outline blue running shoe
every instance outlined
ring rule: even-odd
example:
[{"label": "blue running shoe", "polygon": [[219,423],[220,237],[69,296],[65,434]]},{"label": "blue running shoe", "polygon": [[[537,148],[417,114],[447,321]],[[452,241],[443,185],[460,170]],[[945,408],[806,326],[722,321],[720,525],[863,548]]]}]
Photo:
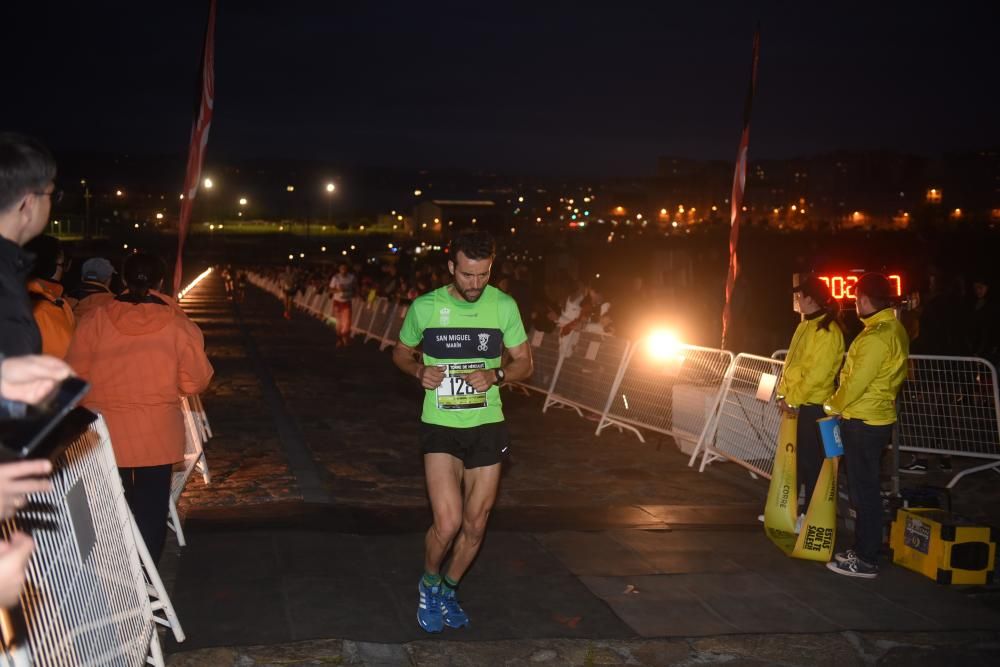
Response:
[{"label": "blue running shoe", "polygon": [[422,580],[418,583],[419,600],[417,614],[418,623],[423,630],[432,633],[437,633],[443,630],[444,621],[442,616],[441,585],[426,587]]},{"label": "blue running shoe", "polygon": [[451,628],[458,628],[469,626],[470,622],[468,617],[458,602],[455,590],[445,587],[439,598],[441,612],[444,624]]}]

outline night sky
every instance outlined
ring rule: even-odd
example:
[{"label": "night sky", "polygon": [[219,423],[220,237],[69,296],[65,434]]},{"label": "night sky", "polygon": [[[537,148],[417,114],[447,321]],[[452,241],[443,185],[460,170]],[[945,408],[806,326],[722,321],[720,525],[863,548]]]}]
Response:
[{"label": "night sky", "polygon": [[[751,135],[751,158],[780,158],[844,149],[890,149],[926,154],[1000,146],[1000,41],[995,37],[1000,13],[988,4],[828,3],[825,9],[800,3],[534,2],[272,2],[221,0],[217,25],[216,115],[210,138],[209,159],[288,157],[352,164],[503,169],[525,173],[621,175],[652,173],[659,155],[732,160],[738,140],[754,27],[759,19],[762,32],[760,82]],[[0,126],[37,135],[58,150],[186,154],[207,3],[192,2],[20,3],[31,7],[3,10],[4,101]]]}]

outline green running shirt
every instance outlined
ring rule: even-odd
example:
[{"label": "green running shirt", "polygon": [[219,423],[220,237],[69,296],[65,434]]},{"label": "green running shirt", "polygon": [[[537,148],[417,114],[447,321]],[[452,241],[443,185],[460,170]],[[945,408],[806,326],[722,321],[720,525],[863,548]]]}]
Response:
[{"label": "green running shirt", "polygon": [[447,285],[418,297],[408,309],[398,340],[410,347],[422,346],[423,364],[446,367],[446,377],[438,390],[425,390],[422,415],[422,422],[455,428],[466,428],[503,421],[502,404],[498,386],[492,386],[484,393],[477,393],[462,377],[470,371],[500,367],[503,347],[511,348],[523,344],[527,339],[516,302],[510,296],[491,286],[486,286],[478,301],[471,303],[451,296]]}]

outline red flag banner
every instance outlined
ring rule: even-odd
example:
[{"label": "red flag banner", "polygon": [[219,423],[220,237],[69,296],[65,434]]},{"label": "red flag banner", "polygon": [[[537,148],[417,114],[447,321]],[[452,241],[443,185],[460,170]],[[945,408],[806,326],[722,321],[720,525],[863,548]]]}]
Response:
[{"label": "red flag banner", "polygon": [[745,101],[743,128],[737,155],[731,197],[731,226],[729,242],[729,264],[725,292],[725,303],[722,321],[722,347],[725,349],[731,323],[731,306],[736,280],[739,274],[738,246],[740,221],[745,188],[751,112],[757,85],[760,34],[758,28],[754,36],[753,45],[751,77]]},{"label": "red flag banner", "polygon": [[194,200],[196,196],[201,176],[201,171],[213,113],[214,101],[214,34],[216,11],[216,0],[210,0],[209,15],[205,38],[194,121],[192,129],[178,225],[178,239],[177,254],[173,282],[173,291],[175,295],[179,292],[183,267],[183,252],[190,223]]}]

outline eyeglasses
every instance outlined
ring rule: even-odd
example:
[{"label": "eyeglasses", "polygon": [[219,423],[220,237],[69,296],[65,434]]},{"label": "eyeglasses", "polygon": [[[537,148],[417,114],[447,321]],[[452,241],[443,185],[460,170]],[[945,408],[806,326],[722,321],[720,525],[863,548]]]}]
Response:
[{"label": "eyeglasses", "polygon": [[44,192],[34,192],[33,194],[40,196],[49,196],[50,200],[53,205],[58,204],[62,201],[65,192],[61,189],[53,189],[52,191]]}]

